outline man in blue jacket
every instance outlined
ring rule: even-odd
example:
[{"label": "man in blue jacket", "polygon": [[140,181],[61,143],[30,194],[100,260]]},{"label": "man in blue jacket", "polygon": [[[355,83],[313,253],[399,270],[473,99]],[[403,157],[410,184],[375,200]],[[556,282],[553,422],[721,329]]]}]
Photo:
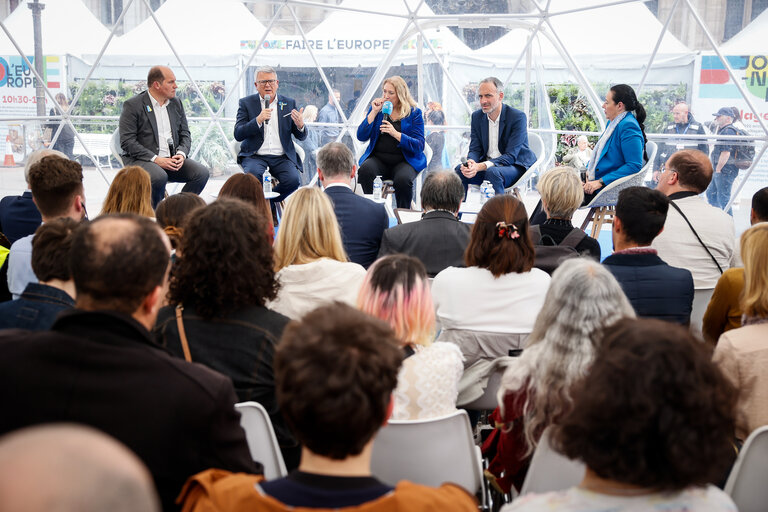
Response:
[{"label": "man in blue jacket", "polygon": [[334,210],[341,228],[343,244],[350,260],[367,268],[376,260],[384,231],[389,225],[389,218],[384,206],[354,193],[351,182],[355,177],[356,169],[351,151],[343,143],[333,142],[322,147],[317,155],[318,177],[334,206]]},{"label": "man in blue jacket", "polygon": [[262,181],[265,170],[269,167],[270,174],[280,182],[273,190],[281,195],[274,199],[279,202],[299,187],[299,173],[302,168],[302,163],[295,149],[292,136],[299,140],[304,140],[307,136],[302,115],[304,109],[296,110],[294,99],[277,94],[279,82],[275,70],[267,65],[258,69],[255,82],[257,93],[240,99],[234,131],[235,140],[242,142],[238,156],[238,163],[243,166],[244,171],[252,174]]},{"label": "man in blue jacket", "polygon": [[480,184],[487,179],[492,185],[496,194],[503,194],[505,188],[513,185],[536,160],[536,156],[528,147],[527,124],[526,114],[503,103],[503,84],[498,78],[490,77],[480,81],[478,92],[481,108],[471,115],[471,138],[467,162],[456,167],[465,189],[470,184]]},{"label": "man in blue jacket", "polygon": [[663,230],[670,201],[659,191],[640,186],[623,189],[619,194],[613,225],[613,235],[614,253],[602,262],[617,279],[638,316],[655,318],[685,325],[689,325],[694,291],[693,278],[689,270],[670,266],[662,260],[651,246],[652,241]]}]

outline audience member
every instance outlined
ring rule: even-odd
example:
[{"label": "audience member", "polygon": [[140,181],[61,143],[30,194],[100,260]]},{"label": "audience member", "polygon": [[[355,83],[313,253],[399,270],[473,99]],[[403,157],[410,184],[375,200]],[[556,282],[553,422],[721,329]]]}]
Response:
[{"label": "audience member", "polygon": [[617,279],[639,317],[650,317],[686,325],[690,323],[694,291],[693,279],[690,270],[672,267],[665,263],[651,246],[653,239],[663,230],[669,206],[669,200],[659,191],[637,186],[623,189],[619,192],[613,224],[613,254],[602,262]]},{"label": "audience member", "polygon": [[56,424],[26,428],[0,437],[0,509],[5,511],[26,512],[160,512],[160,504],[147,468],[130,450],[114,439],[92,428],[69,424]]},{"label": "audience member", "polygon": [[562,160],[563,164],[567,165],[575,169],[578,173],[582,172],[586,172],[589,161],[592,157],[593,151],[589,144],[588,138],[584,135],[580,135],[577,139],[577,145],[573,147],[564,155]]},{"label": "audience member", "polygon": [[493,187],[496,195],[503,195],[506,187],[512,186],[536,160],[536,156],[530,149],[528,143],[527,121],[526,114],[503,103],[504,93],[504,84],[497,77],[487,77],[479,83],[478,94],[481,108],[471,114],[471,138],[466,163],[458,165],[455,169],[462,181],[465,191],[469,184],[480,184],[485,180],[489,181]]},{"label": "audience member", "polygon": [[272,363],[275,347],[289,319],[264,307],[267,301],[275,298],[277,292],[271,238],[264,237],[265,225],[270,223],[272,217],[237,199],[220,199],[210,205],[195,211],[187,221],[181,247],[181,256],[174,267],[170,283],[169,305],[160,310],[155,329],[159,342],[176,355],[207,366],[231,378],[239,401],[254,401],[262,404],[269,414],[288,467],[298,466],[299,450],[295,441],[277,408]]},{"label": "audience member", "polygon": [[12,414],[0,415],[0,434],[38,423],[66,421],[90,425],[111,435],[124,443],[142,459],[152,474],[165,512],[178,510],[174,503],[184,481],[191,475],[210,467],[226,468],[235,471],[251,471],[255,469],[237,413],[232,405],[237,400],[230,379],[203,366],[190,364],[167,353],[153,340],[149,331],[153,326],[166,289],[171,245],[156,223],[144,217],[123,214],[104,216],[78,228],[74,235],[69,261],[76,289],[76,309],[59,317],[50,331],[34,333],[12,330],[0,333],[0,401]]},{"label": "audience member", "polygon": [[760,223],[745,231],[741,238],[741,252],[744,262],[744,284],[741,296],[742,318],[742,327],[730,330],[721,335],[715,348],[714,359],[739,391],[739,397],[736,421],[736,437],[743,441],[756,428],[768,424],[768,376],[764,370],[768,359],[768,224]]},{"label": "audience member", "polygon": [[275,267],[280,288],[276,299],[268,303],[268,307],[293,319],[297,319],[319,306],[335,300],[355,306],[360,287],[365,277],[365,269],[358,264],[349,262],[345,253],[337,220],[329,196],[315,187],[297,189],[288,202],[275,242]]},{"label": "audience member", "polygon": [[447,483],[435,489],[401,480],[394,489],[371,475],[371,456],[374,437],[387,420],[391,409],[391,396],[396,384],[402,353],[390,328],[382,322],[341,303],[320,308],[306,315],[302,321],[289,324],[278,347],[275,360],[279,405],[303,447],[300,467],[286,477],[264,483],[262,477],[211,470],[198,475],[188,484],[182,497],[186,511],[226,510],[233,512],[268,509],[278,511],[302,509],[364,510],[455,511],[477,512],[477,506],[472,497],[456,485]]},{"label": "audience member", "polygon": [[260,216],[269,221],[266,224],[266,231],[270,239],[274,238],[274,225],[270,207],[264,195],[262,184],[254,175],[246,173],[237,173],[228,178],[220,190],[218,198],[233,198],[242,200],[254,206]]},{"label": "audience member", "polygon": [[[341,124],[345,121],[336,105],[342,106],[340,91],[334,88],[328,96],[328,103],[321,108],[317,117],[317,122],[322,123],[330,123]],[[341,131],[340,127],[325,126],[319,128],[319,148],[331,142],[336,142]]]},{"label": "audience member", "polygon": [[[82,168],[79,163],[53,155],[43,158],[29,170],[29,181],[33,198],[41,214],[42,222],[48,222],[60,217],[68,217],[80,222],[86,215]],[[14,299],[18,299],[28,284],[38,282],[31,265],[32,242],[34,234],[19,239],[13,244],[9,255],[8,278],[8,287]]]},{"label": "audience member", "polygon": [[318,177],[326,193],[331,199],[336,217],[340,226],[344,248],[352,262],[357,263],[367,268],[376,260],[381,243],[383,232],[389,227],[389,217],[384,206],[354,193],[352,186],[356,171],[353,154],[343,143],[331,142],[321,148],[317,156]]},{"label": "audience member", "polygon": [[581,460],[587,467],[580,485],[564,491],[522,496],[501,510],[508,512],[552,510],[571,511],[709,511],[736,512],[736,507],[725,493],[711,484],[719,480],[729,467],[735,456],[732,442],[735,393],[725,377],[709,359],[706,349],[682,327],[656,320],[636,320],[626,319],[605,330],[590,371],[573,392],[573,405],[554,431],[553,446],[569,458]]},{"label": "audience member", "polygon": [[189,216],[198,209],[203,207],[207,204],[199,195],[189,192],[180,192],[162,200],[158,205],[155,212],[157,222],[169,238],[172,248],[174,254],[179,254],[178,249],[181,243],[185,224]]},{"label": "audience member", "polygon": [[449,170],[427,172],[421,192],[421,200],[424,213],[420,221],[398,225],[384,231],[378,257],[395,253],[403,253],[419,259],[424,265],[429,277],[433,277],[449,266],[464,267],[463,255],[469,242],[471,225],[459,221],[458,212],[464,196],[463,186],[456,173]]},{"label": "audience member", "polygon": [[[561,419],[572,407],[572,388],[587,372],[593,360],[596,347],[596,333],[624,317],[635,318],[635,313],[615,278],[597,262],[588,259],[577,258],[564,261],[555,271],[542,308],[537,317],[525,349],[504,374],[498,396],[502,409],[494,412],[492,419],[498,424],[496,453],[487,470],[494,476],[499,487],[508,493],[512,484],[520,490],[532,454],[545,428]],[[491,447],[492,440],[484,444],[484,452]]]},{"label": "audience member", "polygon": [[32,243],[32,268],[40,283],[29,283],[19,299],[10,302],[0,303],[0,329],[17,328],[33,330],[46,330],[51,327],[59,313],[74,307],[75,288],[69,267],[69,256],[72,246],[73,232],[79,224],[70,218],[61,218],[46,223],[38,228]]},{"label": "audience member", "polygon": [[20,196],[7,196],[0,200],[0,232],[7,237],[11,244],[17,240],[26,236],[32,235],[42,222],[40,213],[32,198],[32,194],[29,184],[29,172],[33,165],[37,164],[43,157],[55,155],[66,160],[66,155],[58,151],[49,149],[40,149],[31,153],[27,158],[24,169],[24,175],[27,188]]},{"label": "audience member", "polygon": [[[717,282],[702,321],[702,332],[705,340],[714,346],[721,334],[731,329],[741,327],[742,313],[740,298],[744,285],[744,267],[737,267],[725,270]],[[768,186],[757,191],[752,198],[752,206],[750,216],[751,225],[763,222],[768,222]]]},{"label": "audience member", "polygon": [[205,187],[209,177],[209,169],[196,161],[188,158],[191,146],[191,138],[182,102],[176,96],[176,77],[170,68],[163,66],[153,66],[148,73],[147,82],[147,90],[127,100],[123,105],[119,123],[120,145],[124,152],[123,159],[126,166],[135,165],[142,167],[150,175],[152,192],[151,196],[153,209],[163,198],[167,181],[185,183],[182,191],[200,194]]},{"label": "audience member", "polygon": [[534,250],[529,233],[527,215],[523,203],[510,195],[499,195],[490,200],[482,207],[472,228],[471,238],[465,253],[466,268],[448,267],[435,277],[432,289],[438,319],[442,327],[438,340],[458,342],[465,357],[465,367],[470,366],[479,359],[492,359],[508,355],[509,350],[522,347],[543,304],[551,277],[544,271],[534,268]]},{"label": "audience member", "polygon": [[723,271],[733,266],[736,259],[734,223],[732,217],[715,207],[708,205],[699,195],[705,191],[712,178],[712,166],[706,154],[696,150],[680,150],[670,157],[660,178],[657,189],[668,197],[671,207],[662,231],[654,240],[652,244],[661,259],[673,267],[685,268],[692,273],[695,289],[713,289]]},{"label": "audience member", "polygon": [[292,136],[299,140],[304,140],[308,134],[301,112],[296,110],[294,99],[277,94],[279,83],[276,72],[271,66],[261,66],[256,73],[255,84],[257,93],[240,99],[234,131],[235,140],[242,142],[238,156],[238,162],[246,172],[254,175],[262,183],[265,170],[269,167],[270,174],[280,182],[274,188],[274,192],[281,194],[274,201],[282,201],[298,188],[300,181],[299,174],[302,167],[302,163],[295,150]]},{"label": "audience member", "polygon": [[[531,228],[532,232],[538,231],[539,241],[534,245],[553,246],[560,245],[572,233],[577,231],[584,233],[579,228],[575,228],[571,222],[573,215],[583,202],[584,194],[578,171],[572,167],[566,166],[559,166],[549,170],[542,175],[537,185],[541,198],[542,208],[546,215],[546,220],[537,226]],[[601,255],[601,248],[597,240],[584,234],[581,239],[573,248],[579,255],[587,256],[599,262]]]},{"label": "audience member", "polygon": [[443,416],[455,411],[458,392],[458,382],[463,372],[463,358],[457,344],[442,342],[433,343],[435,335],[435,314],[428,281],[424,267],[417,259],[403,255],[391,255],[377,260],[369,270],[360,291],[358,306],[362,311],[387,322],[395,331],[395,335],[403,349],[405,358],[398,376],[398,385],[394,392],[394,404],[392,416],[396,420],[433,418]]},{"label": "audience member", "polygon": [[[393,180],[397,207],[407,209],[411,207],[413,192],[413,182],[418,172],[422,171],[427,165],[424,149],[425,142],[423,117],[404,80],[399,76],[392,76],[384,80],[381,97],[373,100],[357,131],[357,139],[362,142],[369,142],[366,150],[360,159],[359,179],[364,192],[368,194],[372,193],[374,180],[378,175],[384,180]],[[389,114],[382,113],[385,102],[391,103],[392,109]]]},{"label": "audience member", "polygon": [[118,171],[109,188],[101,210],[100,215],[123,213],[135,214],[147,217],[154,218],[155,214],[151,200],[151,182],[149,174],[141,167],[132,164]]}]

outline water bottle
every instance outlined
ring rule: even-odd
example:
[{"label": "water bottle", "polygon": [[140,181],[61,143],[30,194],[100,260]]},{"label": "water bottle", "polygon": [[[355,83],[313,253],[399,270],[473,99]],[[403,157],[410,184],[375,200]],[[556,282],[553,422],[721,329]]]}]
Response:
[{"label": "water bottle", "polygon": [[271,194],[272,192],[272,177],[269,171],[267,170],[266,169],[263,175],[263,191],[265,195]]},{"label": "water bottle", "polygon": [[492,185],[489,181],[485,181],[484,193],[483,202],[487,202],[495,196],[495,191]]},{"label": "water bottle", "polygon": [[382,191],[383,183],[380,175],[376,177],[373,183],[373,201],[381,201],[382,197]]},{"label": "water bottle", "polygon": [[485,180],[484,180],[480,186],[480,200],[481,204],[483,204],[487,201],[488,197],[488,190],[491,186],[489,181]]}]

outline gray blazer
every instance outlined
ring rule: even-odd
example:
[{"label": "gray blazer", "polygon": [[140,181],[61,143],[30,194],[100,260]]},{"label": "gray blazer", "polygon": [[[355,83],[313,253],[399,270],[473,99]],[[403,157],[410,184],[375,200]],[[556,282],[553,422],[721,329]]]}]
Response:
[{"label": "gray blazer", "polygon": [[[151,161],[153,157],[159,153],[157,122],[149,93],[145,91],[127,100],[124,104],[119,123],[120,145],[126,156],[133,160]],[[181,151],[189,157],[191,143],[191,139],[185,114],[181,101],[175,97],[170,100],[167,108],[172,134],[175,149]]]}]

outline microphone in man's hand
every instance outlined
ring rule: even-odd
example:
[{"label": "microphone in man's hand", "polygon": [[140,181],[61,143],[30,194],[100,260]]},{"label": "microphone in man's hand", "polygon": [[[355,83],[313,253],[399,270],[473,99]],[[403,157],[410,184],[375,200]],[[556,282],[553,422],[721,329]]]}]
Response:
[{"label": "microphone in man's hand", "polygon": [[385,101],[382,107],[382,111],[384,115],[384,120],[385,120],[389,122],[390,120],[390,116],[393,110],[393,105],[391,101]]},{"label": "microphone in man's hand", "polygon": [[[265,95],[264,100],[265,98],[265,109],[269,109],[270,108],[271,96],[269,95]],[[265,125],[269,123],[269,118],[264,119],[264,123]]]},{"label": "microphone in man's hand", "polygon": [[168,139],[167,137],[167,143],[169,150],[169,156],[172,157],[177,153],[174,149],[174,144],[173,139],[169,137]]},{"label": "microphone in man's hand", "polygon": [[461,159],[461,164],[463,167],[467,167],[467,160],[466,156],[462,156]]}]

